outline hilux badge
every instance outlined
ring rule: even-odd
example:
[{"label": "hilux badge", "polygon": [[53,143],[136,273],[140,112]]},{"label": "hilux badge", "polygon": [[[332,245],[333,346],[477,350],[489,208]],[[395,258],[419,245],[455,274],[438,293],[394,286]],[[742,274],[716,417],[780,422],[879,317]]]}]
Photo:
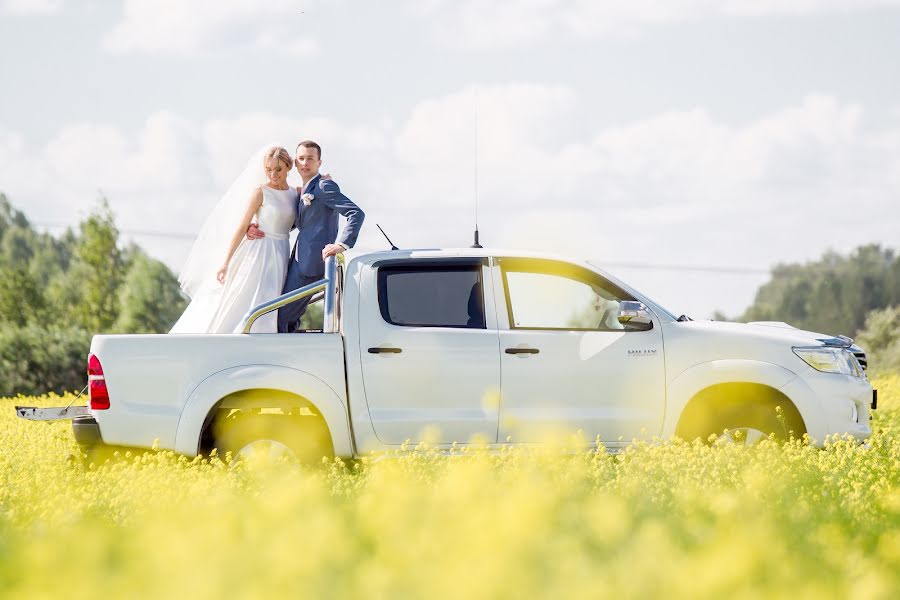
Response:
[{"label": "hilux badge", "polygon": [[656,354],[657,350],[655,349],[634,349],[626,351],[628,356],[652,356]]}]

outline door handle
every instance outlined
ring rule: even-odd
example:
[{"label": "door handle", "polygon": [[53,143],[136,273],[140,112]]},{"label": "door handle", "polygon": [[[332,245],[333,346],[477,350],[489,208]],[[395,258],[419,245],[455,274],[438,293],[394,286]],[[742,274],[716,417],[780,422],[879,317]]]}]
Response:
[{"label": "door handle", "polygon": [[372,354],[391,353],[401,353],[403,349],[394,347],[368,347],[368,352]]},{"label": "door handle", "polygon": [[505,348],[505,353],[514,355],[519,354],[535,354],[539,353],[539,349],[533,348]]}]

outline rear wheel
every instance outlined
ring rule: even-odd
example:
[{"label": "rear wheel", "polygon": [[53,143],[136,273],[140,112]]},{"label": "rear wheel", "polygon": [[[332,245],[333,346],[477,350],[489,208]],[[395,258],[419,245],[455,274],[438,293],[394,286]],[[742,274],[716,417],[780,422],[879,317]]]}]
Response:
[{"label": "rear wheel", "polygon": [[332,440],[323,419],[312,417],[301,417],[278,414],[236,414],[220,420],[215,425],[215,445],[222,456],[230,452],[234,460],[239,460],[251,458],[255,460],[275,460],[286,458],[305,464],[318,464],[324,457],[331,458],[333,454]]}]

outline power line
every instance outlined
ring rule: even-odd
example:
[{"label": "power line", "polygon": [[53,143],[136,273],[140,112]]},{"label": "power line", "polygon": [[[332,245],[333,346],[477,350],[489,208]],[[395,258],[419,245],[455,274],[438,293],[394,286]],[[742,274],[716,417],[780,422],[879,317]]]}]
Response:
[{"label": "power line", "polygon": [[[746,275],[770,275],[770,269],[751,267],[733,267],[714,265],[683,265],[625,262],[591,261],[604,268],[615,268],[683,272],[687,271],[694,272]],[[196,234],[155,230],[133,229],[119,229],[120,233],[131,235],[175,239],[185,241],[192,241],[196,238]],[[65,229],[71,226],[55,223],[35,222],[31,225],[52,229]]]},{"label": "power line", "polygon": [[632,269],[659,270],[684,271],[706,272],[713,273],[754,275],[768,275],[771,271],[768,269],[749,267],[735,267],[704,265],[675,265],[644,263],[618,262],[598,262],[598,266]]},{"label": "power line", "polygon": [[[168,238],[192,241],[196,238],[196,234],[177,232],[169,232],[158,230],[124,229],[117,229],[120,233],[132,235]],[[44,228],[62,230],[70,228],[72,226],[55,223],[37,222],[30,222],[31,225]]]}]

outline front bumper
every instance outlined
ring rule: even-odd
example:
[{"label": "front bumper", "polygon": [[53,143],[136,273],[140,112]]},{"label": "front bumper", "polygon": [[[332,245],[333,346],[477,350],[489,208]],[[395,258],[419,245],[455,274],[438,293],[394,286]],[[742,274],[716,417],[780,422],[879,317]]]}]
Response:
[{"label": "front bumper", "polygon": [[867,380],[855,377],[821,372],[810,368],[780,390],[794,400],[806,422],[808,434],[815,440],[817,445],[822,445],[827,437],[849,435],[861,443],[871,436],[870,418],[875,390]]}]

